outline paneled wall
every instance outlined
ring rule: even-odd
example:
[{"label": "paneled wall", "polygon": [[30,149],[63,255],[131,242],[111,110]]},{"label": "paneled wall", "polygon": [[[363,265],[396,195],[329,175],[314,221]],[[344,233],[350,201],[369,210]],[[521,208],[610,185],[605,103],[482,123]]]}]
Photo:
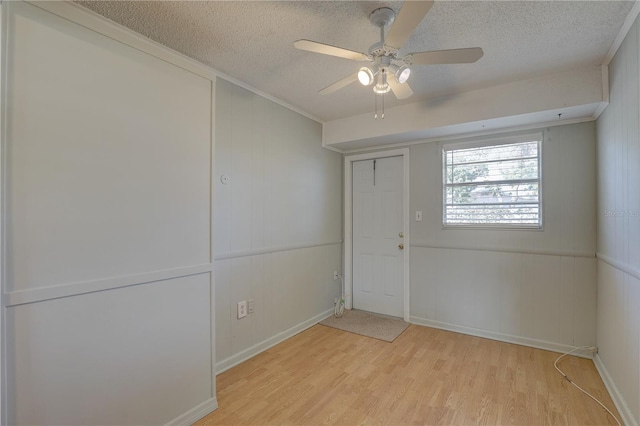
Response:
[{"label": "paneled wall", "polygon": [[558,350],[576,346],[595,344],[596,276],[595,242],[595,132],[593,122],[539,129],[543,136],[542,158],[544,230],[442,229],[442,176],[441,143],[428,143],[411,147],[411,211],[423,210],[423,222],[411,222],[411,318],[413,322],[509,341]]},{"label": "paneled wall", "polygon": [[598,184],[598,281],[597,344],[599,352],[596,362],[627,424],[640,424],[640,205],[640,72],[639,68],[640,52],[640,24],[636,20],[609,67],[610,87],[610,103],[597,122]]},{"label": "paneled wall", "polygon": [[196,407],[201,416],[217,407],[213,366],[211,221],[212,81],[115,39],[119,33],[109,26],[110,38],[88,28],[96,21],[84,21],[81,26],[42,8],[52,7],[62,14],[72,11],[76,20],[87,16],[70,4],[45,4],[38,6],[20,2],[6,2],[2,5],[3,31],[3,105],[6,109],[3,145],[3,323],[6,339],[3,366],[7,385],[2,423],[31,425],[76,424],[162,424],[181,418]]},{"label": "paneled wall", "polygon": [[[227,368],[323,318],[333,307],[333,300],[340,295],[340,280],[333,281],[333,271],[342,271],[342,155],[321,148],[321,125],[273,102],[223,80],[218,80],[216,94],[216,155],[215,200],[216,340],[218,371]],[[255,300],[255,312],[242,319],[237,319],[237,302],[250,299]]]}]

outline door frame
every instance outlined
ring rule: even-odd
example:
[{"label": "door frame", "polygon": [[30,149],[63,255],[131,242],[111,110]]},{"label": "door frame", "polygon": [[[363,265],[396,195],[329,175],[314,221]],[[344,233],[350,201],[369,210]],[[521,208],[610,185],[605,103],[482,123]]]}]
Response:
[{"label": "door frame", "polygon": [[344,226],[345,230],[344,247],[344,264],[345,308],[352,309],[353,303],[353,282],[352,278],[353,258],[353,230],[352,187],[353,175],[352,163],[358,161],[401,156],[403,160],[403,227],[404,239],[403,280],[403,303],[404,321],[409,322],[410,314],[409,304],[410,300],[410,237],[409,233],[410,223],[410,194],[409,190],[410,180],[409,165],[409,148],[388,150],[351,155],[345,155],[344,160]]}]

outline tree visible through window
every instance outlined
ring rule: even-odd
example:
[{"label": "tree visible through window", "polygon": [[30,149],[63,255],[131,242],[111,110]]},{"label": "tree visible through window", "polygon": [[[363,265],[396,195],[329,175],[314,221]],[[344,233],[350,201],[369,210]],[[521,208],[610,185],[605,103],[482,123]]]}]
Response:
[{"label": "tree visible through window", "polygon": [[445,226],[495,226],[541,228],[540,162],[541,138],[534,138],[529,141],[523,141],[470,147],[451,146],[443,148],[443,207],[443,222]]}]

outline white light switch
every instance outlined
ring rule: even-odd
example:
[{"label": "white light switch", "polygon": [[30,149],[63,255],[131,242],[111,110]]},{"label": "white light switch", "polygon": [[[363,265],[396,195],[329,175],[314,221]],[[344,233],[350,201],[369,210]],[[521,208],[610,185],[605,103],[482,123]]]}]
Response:
[{"label": "white light switch", "polygon": [[422,211],[416,211],[415,214],[415,221],[420,222],[422,221]]}]

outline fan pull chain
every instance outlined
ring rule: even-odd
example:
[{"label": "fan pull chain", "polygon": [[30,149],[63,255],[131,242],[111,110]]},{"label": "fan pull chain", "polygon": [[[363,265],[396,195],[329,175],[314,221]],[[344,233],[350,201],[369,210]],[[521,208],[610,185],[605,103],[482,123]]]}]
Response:
[{"label": "fan pull chain", "polygon": [[376,119],[378,118],[377,101],[377,97],[374,93],[374,111],[375,111],[374,115],[374,119]]},{"label": "fan pull chain", "polygon": [[374,94],[374,107],[375,111],[374,115],[374,119],[378,119],[378,106],[377,99],[379,95],[382,99],[381,119],[382,119],[386,118],[385,117],[384,94],[380,95]]}]

